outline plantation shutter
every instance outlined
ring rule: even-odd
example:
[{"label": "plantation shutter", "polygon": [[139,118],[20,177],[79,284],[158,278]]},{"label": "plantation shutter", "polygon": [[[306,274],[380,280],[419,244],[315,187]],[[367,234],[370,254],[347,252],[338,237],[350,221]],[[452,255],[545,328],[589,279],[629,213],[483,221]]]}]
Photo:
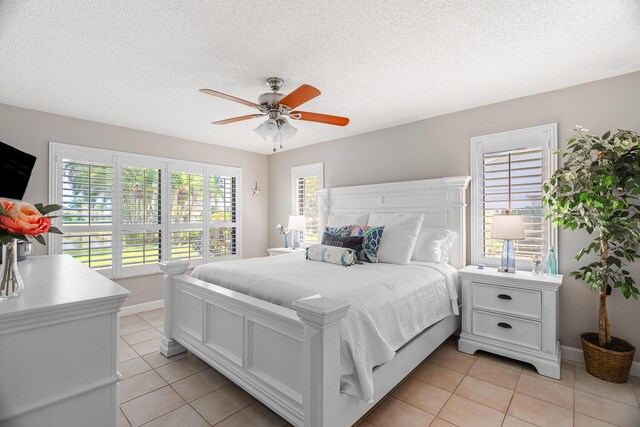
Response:
[{"label": "plantation shutter", "polygon": [[70,255],[92,268],[108,272],[112,268],[113,262],[113,166],[106,162],[97,162],[72,158],[64,158],[61,163],[60,177],[62,189],[61,196],[62,213],[61,230],[64,234],[60,236],[61,240],[62,253]]},{"label": "plantation shutter", "polygon": [[204,176],[202,172],[172,170],[170,175],[171,187],[171,220],[170,224],[171,242],[171,259],[200,260],[205,257],[204,238]]},{"label": "plantation shutter", "polygon": [[[531,260],[535,255],[544,256],[543,240],[544,212],[542,204],[542,183],[543,179],[542,156],[542,149],[529,149],[511,150],[482,154],[482,204],[483,225],[482,250],[485,258],[497,258],[501,256],[502,246],[502,240],[490,239],[493,214],[503,214],[509,209],[508,192],[511,191],[511,213],[524,215],[526,240],[514,240],[515,257],[524,260]],[[510,187],[508,177],[509,159],[511,153],[511,182]]]},{"label": "plantation shutter", "polygon": [[120,181],[121,185],[120,207],[121,217],[121,266],[123,272],[136,272],[157,271],[157,265],[162,258],[162,196],[161,192],[162,182],[161,164],[157,162],[154,166],[139,166],[127,165],[121,167]]},{"label": "plantation shutter", "polygon": [[237,183],[237,178],[233,176],[209,175],[209,210],[210,214],[209,223],[209,254],[211,257],[234,256],[237,254],[237,205],[236,201]]},{"label": "plantation shutter", "polygon": [[[537,255],[544,259],[551,245],[556,241],[555,231],[545,219],[546,214],[542,201],[542,184],[555,168],[555,159],[552,152],[556,145],[556,125],[547,125],[537,127],[474,138],[471,139],[472,193],[472,263],[483,263],[490,266],[498,265],[501,256],[503,241],[498,239],[491,239],[491,227],[494,214],[504,214],[509,208],[512,214],[520,214],[524,216],[525,230],[525,239],[514,241],[517,269],[531,269],[531,259]],[[511,180],[509,185],[509,168],[511,172]],[[511,202],[509,207],[509,190],[511,195]]]},{"label": "plantation shutter", "polygon": [[306,228],[304,233],[301,237],[301,243],[311,244],[318,243],[318,224],[319,220],[318,201],[317,193],[319,181],[319,176],[307,176],[297,178],[297,208],[296,215],[305,215],[305,220]]},{"label": "plantation shutter", "polygon": [[202,262],[242,257],[241,232],[241,188],[242,168],[174,160],[55,143],[51,143],[50,202],[62,204],[63,208],[60,216],[53,219],[53,224],[61,229],[63,235],[51,234],[47,235],[49,254],[69,254],[109,277],[118,278],[158,272],[158,264],[161,260],[174,259],[188,260],[191,268]]}]

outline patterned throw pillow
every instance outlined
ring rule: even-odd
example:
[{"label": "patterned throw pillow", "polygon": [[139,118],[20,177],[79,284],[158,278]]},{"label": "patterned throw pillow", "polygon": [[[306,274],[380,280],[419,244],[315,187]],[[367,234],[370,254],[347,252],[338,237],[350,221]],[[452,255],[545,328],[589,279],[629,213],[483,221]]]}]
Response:
[{"label": "patterned throw pillow", "polygon": [[314,244],[309,246],[306,250],[306,258],[309,260],[336,264],[348,267],[357,263],[358,259],[354,250],[348,248],[344,248],[318,244]]},{"label": "patterned throw pillow", "polygon": [[345,225],[347,226],[335,227],[325,226],[325,232],[330,234],[333,235],[338,236],[347,237],[352,235],[352,225]]},{"label": "patterned throw pillow", "polygon": [[363,236],[340,236],[329,234],[328,232],[324,232],[322,237],[321,244],[331,246],[337,247],[348,248],[353,250],[357,253],[362,250]]},{"label": "patterned throw pillow", "polygon": [[351,236],[363,236],[362,250],[359,254],[359,258],[363,261],[371,263],[378,263],[378,254],[380,247],[381,238],[384,230],[384,226],[372,227],[366,226],[352,225]]}]

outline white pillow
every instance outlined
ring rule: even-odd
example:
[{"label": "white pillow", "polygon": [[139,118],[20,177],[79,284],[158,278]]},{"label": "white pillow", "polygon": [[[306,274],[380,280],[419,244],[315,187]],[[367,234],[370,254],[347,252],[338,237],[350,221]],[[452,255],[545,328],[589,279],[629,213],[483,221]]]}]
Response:
[{"label": "white pillow", "polygon": [[381,239],[379,254],[379,262],[398,264],[409,264],[424,218],[424,214],[412,213],[371,213],[367,226],[385,226]]},{"label": "white pillow", "polygon": [[418,237],[413,254],[412,259],[420,261],[447,263],[449,262],[449,251],[457,237],[457,233],[443,228],[423,228]]},{"label": "white pillow", "polygon": [[366,225],[368,221],[369,217],[369,213],[358,213],[354,214],[345,214],[329,215],[328,220],[328,224],[325,226],[334,227],[339,227],[356,224],[359,225]]}]

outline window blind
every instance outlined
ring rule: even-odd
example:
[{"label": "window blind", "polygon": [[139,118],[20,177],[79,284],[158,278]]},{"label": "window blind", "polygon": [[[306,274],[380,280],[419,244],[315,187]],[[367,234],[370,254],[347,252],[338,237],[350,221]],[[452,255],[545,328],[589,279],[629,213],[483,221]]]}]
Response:
[{"label": "window blind", "polygon": [[171,232],[170,255],[171,259],[199,260],[205,258],[204,247],[204,173],[186,172],[172,169],[171,174]]},{"label": "window blind", "polygon": [[62,253],[70,255],[92,268],[99,270],[108,269],[112,267],[112,248],[113,244],[111,232],[74,232],[65,230],[62,239]]},{"label": "window blind", "polygon": [[209,254],[214,257],[217,257],[227,255],[236,255],[236,231],[235,227],[226,227],[224,228],[214,228],[210,229]]},{"label": "window blind", "polygon": [[86,225],[111,224],[112,218],[113,169],[111,165],[88,162],[73,161],[64,159],[62,167],[62,192],[63,224]]},{"label": "window blind", "polygon": [[51,143],[50,189],[52,201],[63,205],[62,216],[53,220],[65,235],[49,235],[50,253],[67,253],[110,277],[123,277],[156,272],[158,261],[171,258],[190,260],[191,267],[203,262],[241,256],[239,197],[237,190],[241,183],[241,168],[180,161],[55,143]]},{"label": "window blind", "polygon": [[210,203],[209,207],[210,215],[209,244],[209,255],[216,257],[227,255],[236,255],[236,250],[237,244],[236,239],[237,235],[236,231],[237,203],[236,205],[237,177],[209,175],[209,199]]},{"label": "window blind", "polygon": [[301,235],[301,242],[309,244],[318,243],[318,220],[319,216],[317,191],[319,186],[319,176],[306,176],[297,178],[297,215],[305,215],[306,229],[303,235]]},{"label": "window blind", "polygon": [[173,223],[202,223],[203,219],[203,213],[204,183],[203,174],[199,173],[191,173],[185,172],[171,171],[171,219]]},{"label": "window blind", "polygon": [[122,232],[122,267],[131,267],[140,266],[148,264],[156,264],[160,262],[162,258],[161,245],[162,243],[160,231],[136,231],[131,232]]},{"label": "window blind", "polygon": [[108,164],[67,159],[63,159],[60,172],[62,188],[61,194],[62,214],[62,224],[61,229],[64,233],[61,237],[62,254],[68,254],[95,269],[108,269],[112,267],[113,255],[112,221],[113,217],[113,166]]},{"label": "window blind", "polygon": [[186,230],[181,230],[177,231],[172,231],[171,236],[171,259],[178,259],[189,260],[200,259],[204,257],[203,248],[203,232],[199,230],[190,231]]},{"label": "window blind", "polygon": [[[544,212],[542,203],[543,155],[541,148],[526,148],[524,149],[506,150],[482,154],[481,190],[482,204],[482,252],[484,257],[492,258],[501,256],[502,246],[502,240],[491,239],[492,215],[505,213],[509,208],[508,194],[511,190],[511,213],[524,215],[526,239],[514,241],[515,257],[525,260],[530,259],[536,255],[542,256],[544,249]],[[509,154],[511,154],[511,182],[510,187],[508,178],[509,168]]]},{"label": "window blind", "polygon": [[157,264],[162,258],[162,218],[161,169],[156,167],[124,166],[121,169],[121,187],[120,204],[122,237],[121,244],[121,264],[123,269],[136,271],[131,268],[149,264]]},{"label": "window blind", "polygon": [[121,204],[122,224],[160,224],[162,211],[161,208],[161,169],[155,168],[124,166],[122,168],[121,181],[122,185]]}]

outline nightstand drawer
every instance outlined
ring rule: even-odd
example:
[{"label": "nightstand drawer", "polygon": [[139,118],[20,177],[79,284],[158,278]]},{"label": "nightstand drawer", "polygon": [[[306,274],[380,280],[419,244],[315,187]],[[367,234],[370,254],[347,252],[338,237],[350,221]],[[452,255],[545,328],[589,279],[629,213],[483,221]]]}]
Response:
[{"label": "nightstand drawer", "polygon": [[472,317],[472,332],[473,334],[507,342],[511,344],[537,349],[541,349],[541,323],[539,322],[516,318],[477,310],[473,310]]},{"label": "nightstand drawer", "polygon": [[477,282],[472,282],[472,295],[473,307],[477,308],[505,313],[523,317],[528,317],[537,319],[541,319],[541,291],[530,290],[491,285]]}]

